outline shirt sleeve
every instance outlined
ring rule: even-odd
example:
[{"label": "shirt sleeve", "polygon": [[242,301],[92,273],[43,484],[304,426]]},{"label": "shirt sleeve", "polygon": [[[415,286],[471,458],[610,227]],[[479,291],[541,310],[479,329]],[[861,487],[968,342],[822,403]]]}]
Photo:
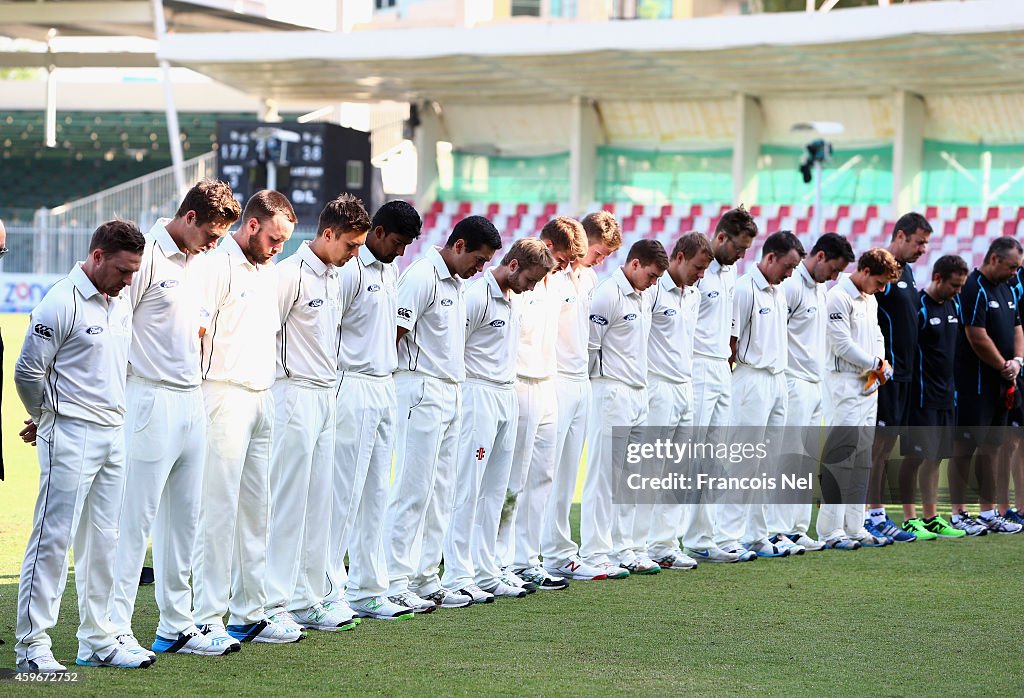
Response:
[{"label": "shirt sleeve", "polygon": [[738,339],[748,330],[753,306],[753,293],[752,284],[745,281],[743,284],[738,284],[734,294],[733,304],[732,327],[731,335]]},{"label": "shirt sleeve", "polygon": [[[613,294],[606,292],[605,287],[598,287],[593,291],[591,299],[588,351],[589,356],[590,374],[593,378],[603,376],[601,354],[604,340],[611,318],[616,316],[615,300]],[[610,281],[606,284],[612,285]]]},{"label": "shirt sleeve", "polygon": [[342,318],[349,308],[357,295],[360,283],[361,271],[362,265],[358,258],[346,264],[339,269],[339,318]]},{"label": "shirt sleeve", "polygon": [[14,370],[14,379],[18,393],[30,417],[38,424],[41,414],[47,373],[53,364],[58,350],[70,335],[73,329],[73,314],[70,309],[51,298],[46,298],[32,311],[22,349]]},{"label": "shirt sleeve", "polygon": [[467,341],[472,333],[478,330],[484,323],[484,318],[486,306],[487,296],[490,292],[486,287],[486,279],[482,279],[476,282],[485,286],[482,293],[477,292],[477,289],[471,287],[465,295],[465,305],[467,318],[466,325],[465,337]]},{"label": "shirt sleeve", "polygon": [[419,317],[429,306],[436,292],[433,275],[424,279],[415,269],[409,269],[399,280],[397,290],[397,325],[409,331],[413,330]]},{"label": "shirt sleeve", "polygon": [[787,307],[787,321],[800,308],[801,302],[801,285],[804,283],[795,274],[782,283],[782,287]]},{"label": "shirt sleeve", "polygon": [[961,294],[961,305],[963,313],[963,319],[965,326],[986,327],[988,309],[986,295],[981,289],[979,280],[975,279],[972,283],[966,284]]},{"label": "shirt sleeve", "polygon": [[301,269],[299,264],[281,264],[277,268],[278,274],[277,295],[280,325],[284,327],[291,310],[299,300],[301,279]]},{"label": "shirt sleeve", "polygon": [[128,288],[128,299],[133,310],[137,308],[142,299],[145,292],[153,282],[154,268],[154,251],[155,241],[151,239],[147,239],[146,245],[140,267],[140,271],[133,275],[132,282]]},{"label": "shirt sleeve", "polygon": [[207,258],[200,284],[200,311],[199,326],[204,331],[208,331],[213,325],[216,319],[217,313],[227,294],[230,260],[228,254],[216,254]]},{"label": "shirt sleeve", "polygon": [[[827,328],[828,341],[837,357],[855,366],[865,370],[873,368],[875,364],[875,356],[869,355],[866,350],[858,345],[853,335],[852,326],[852,300],[847,293],[837,292],[829,295],[827,302],[828,319]],[[867,321],[873,321],[874,327],[873,341],[874,349],[878,347],[882,341],[876,318],[872,317]]]}]

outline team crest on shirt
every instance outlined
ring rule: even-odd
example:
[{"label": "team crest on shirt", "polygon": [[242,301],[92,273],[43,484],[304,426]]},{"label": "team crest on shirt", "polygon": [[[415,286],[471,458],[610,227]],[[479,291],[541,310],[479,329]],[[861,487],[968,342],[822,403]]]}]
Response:
[{"label": "team crest on shirt", "polygon": [[623,320],[626,321],[633,321],[637,318],[637,314],[633,313],[630,313],[624,316],[623,315]]},{"label": "team crest on shirt", "polygon": [[599,325],[604,326],[608,325],[608,319],[603,316],[596,314],[590,314],[590,321],[595,324]]},{"label": "team crest on shirt", "polygon": [[309,301],[308,306],[312,308],[318,308],[324,305],[324,299],[313,299]]},{"label": "team crest on shirt", "polygon": [[97,326],[91,326],[85,329],[86,334],[92,335],[96,335],[101,334],[105,329],[101,326],[95,325]]},{"label": "team crest on shirt", "polygon": [[367,291],[371,293],[380,291],[380,287],[379,285],[374,283],[375,284],[371,284],[367,287]]},{"label": "team crest on shirt", "polygon": [[440,304],[444,307],[448,307],[453,305],[453,303],[452,299],[445,298],[441,300]]},{"label": "team crest on shirt", "polygon": [[678,312],[674,309],[668,308],[670,309],[666,309],[663,313],[664,316],[669,317],[675,316]]},{"label": "team crest on shirt", "polygon": [[159,287],[167,289],[175,287],[179,285],[179,281],[174,279],[169,279],[171,280],[166,280],[159,283]]},{"label": "team crest on shirt", "polygon": [[772,311],[770,307],[763,307],[759,309],[759,314],[764,315],[768,314]]},{"label": "team crest on shirt", "polygon": [[490,326],[494,328],[500,328],[505,325],[505,321],[500,319],[496,319],[489,323]]}]

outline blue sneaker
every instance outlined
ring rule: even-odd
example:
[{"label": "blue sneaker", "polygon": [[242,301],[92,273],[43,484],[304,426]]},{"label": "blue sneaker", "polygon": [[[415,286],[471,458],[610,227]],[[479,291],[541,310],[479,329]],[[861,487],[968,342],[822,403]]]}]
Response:
[{"label": "blue sneaker", "polygon": [[917,540],[917,536],[913,532],[907,531],[897,526],[887,515],[885,521],[876,527],[879,532],[887,537],[891,538],[895,542],[912,542]]},{"label": "blue sneaker", "polygon": [[791,550],[779,545],[774,544],[766,538],[746,545],[747,550],[754,553],[759,557],[773,558],[780,557],[785,557],[789,555]]},{"label": "blue sneaker", "polygon": [[1024,526],[1024,516],[1022,516],[1020,511],[1016,508],[1007,509],[1003,517],[1006,521]]},{"label": "blue sneaker", "polygon": [[[882,546],[892,544],[895,542],[892,537],[882,532],[881,528],[873,523],[869,518],[864,519],[864,528],[868,534],[877,538],[885,540]],[[869,547],[879,547],[877,546],[872,546],[866,543]]]},{"label": "blue sneaker", "polygon": [[203,633],[197,628],[178,634],[177,638],[172,638],[156,635],[152,648],[154,652],[163,653],[194,654],[208,656],[218,656],[234,652],[240,651],[241,643],[228,634]]}]

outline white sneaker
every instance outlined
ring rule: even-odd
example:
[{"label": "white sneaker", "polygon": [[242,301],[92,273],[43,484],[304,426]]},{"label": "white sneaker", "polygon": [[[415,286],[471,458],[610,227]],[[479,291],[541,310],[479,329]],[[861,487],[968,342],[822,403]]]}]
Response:
[{"label": "white sneaker", "polygon": [[610,580],[615,579],[623,579],[630,576],[630,572],[624,568],[611,562],[606,560],[594,565],[598,568],[602,570],[605,575],[605,578]]},{"label": "white sneaker", "polygon": [[232,636],[226,629],[224,625],[219,623],[214,623],[210,624],[196,626],[203,635],[208,637],[212,640],[217,641],[216,644],[223,645],[229,645],[232,643],[236,643],[240,645],[239,641]]},{"label": "white sneaker", "polygon": [[52,673],[67,672],[67,667],[58,662],[53,656],[51,652],[29,659],[22,660],[17,663],[17,673]]},{"label": "white sneaker", "polygon": [[425,599],[410,591],[406,591],[400,594],[388,596],[388,600],[396,604],[412,610],[416,613],[429,613],[434,611],[437,607],[433,600]]},{"label": "white sneaker", "polygon": [[539,564],[532,567],[513,570],[515,574],[526,582],[533,583],[540,590],[561,590],[569,587],[569,582],[564,578],[550,574]]},{"label": "white sneaker", "polygon": [[[267,614],[267,618],[273,622],[278,624],[288,629],[301,631],[304,626],[300,623],[295,615],[283,609],[277,609]],[[312,609],[304,609],[308,611]]]},{"label": "white sneaker", "polygon": [[[299,631],[303,628],[326,631],[351,630],[360,622],[346,602],[342,601],[334,601],[326,603],[318,603],[311,607],[294,612],[290,615],[295,617],[292,623]],[[277,618],[283,614],[278,614],[272,617],[273,622],[279,622]]]},{"label": "white sneaker", "polygon": [[766,538],[746,545],[747,550],[754,553],[759,557],[766,557],[770,558],[785,557],[790,554],[790,550],[774,544]]},{"label": "white sneaker", "polygon": [[458,596],[462,596],[468,598],[472,604],[491,603],[494,601],[494,595],[482,589],[473,582],[460,589],[454,590],[451,593]]},{"label": "white sneaker", "polygon": [[646,575],[659,573],[662,569],[659,565],[645,555],[639,555],[632,551],[627,551],[620,560],[620,566],[625,569],[631,574],[635,574]]},{"label": "white sneaker", "polygon": [[511,586],[499,581],[491,588],[484,590],[488,593],[492,595],[492,598],[498,597],[511,598],[525,598],[529,593],[522,587]]},{"label": "white sneaker", "polygon": [[780,534],[770,539],[772,543],[781,548],[789,551],[789,555],[801,555],[806,552],[806,548],[803,546],[796,543],[789,537],[784,534]]},{"label": "white sneaker", "polygon": [[155,659],[147,654],[132,652],[124,649],[118,644],[111,649],[108,654],[102,657],[97,653],[91,653],[86,659],[76,658],[76,664],[81,666],[125,668],[147,668],[155,664]]},{"label": "white sneaker", "polygon": [[442,587],[436,591],[422,597],[425,599],[434,602],[435,606],[443,608],[462,608],[470,605],[474,602],[465,595],[456,593]]},{"label": "white sneaker", "polygon": [[285,644],[300,641],[303,637],[301,631],[289,626],[275,622],[271,619],[265,619],[255,623],[234,625],[228,625],[227,630],[230,635],[240,642],[247,642],[277,644]]},{"label": "white sneaker", "polygon": [[1000,515],[995,515],[991,517],[980,516],[975,520],[986,528],[989,533],[1002,534],[1015,534],[1021,532],[1022,528],[1021,524],[1016,523],[1009,521]]},{"label": "white sneaker", "polygon": [[225,632],[223,635],[203,634],[197,627],[181,633],[174,639],[157,635],[153,644],[153,651],[161,653],[193,654],[207,656],[220,656],[241,650],[241,644]]},{"label": "white sneaker", "polygon": [[870,533],[863,527],[855,536],[849,536],[850,539],[859,542],[864,547],[884,547],[890,544],[890,539],[876,536]]},{"label": "white sneaker", "polygon": [[394,602],[384,597],[375,597],[357,602],[350,605],[356,616],[376,619],[395,620],[415,617],[414,609]]},{"label": "white sneaker", "polygon": [[523,588],[530,594],[536,592],[539,588],[535,583],[527,581],[520,577],[508,567],[502,570],[499,580],[508,586]]},{"label": "white sneaker", "polygon": [[684,552],[699,562],[724,563],[735,563],[740,561],[740,554],[733,552],[728,552],[716,546],[703,549],[694,549],[688,548]]},{"label": "white sneaker", "polygon": [[825,543],[821,541],[812,538],[805,533],[795,533],[788,536],[787,537],[796,544],[801,546],[807,551],[820,551],[825,549]]},{"label": "white sneaker", "polygon": [[156,656],[155,652],[141,645],[132,633],[125,633],[116,636],[116,640],[121,647],[127,651],[135,653],[140,653],[155,658]]},{"label": "white sneaker", "polygon": [[694,569],[698,566],[698,562],[694,559],[680,551],[673,551],[668,554],[653,560],[663,569],[670,570],[687,570]]},{"label": "white sneaker", "polygon": [[550,574],[576,580],[607,580],[607,573],[602,569],[584,562],[578,554],[561,561],[544,561],[544,567]]}]

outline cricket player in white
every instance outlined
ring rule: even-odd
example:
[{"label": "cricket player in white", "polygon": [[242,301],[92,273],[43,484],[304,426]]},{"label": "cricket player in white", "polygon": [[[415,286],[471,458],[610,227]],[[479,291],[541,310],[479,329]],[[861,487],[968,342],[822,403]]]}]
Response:
[{"label": "cricket player in white", "polygon": [[143,564],[152,531],[156,598],[160,614],[153,651],[218,656],[241,648],[236,640],[216,642],[196,629],[192,615],[192,590],[189,583],[198,520],[206,443],[206,413],[200,388],[199,298],[202,252],[214,247],[242,212],[228,184],[218,181],[201,181],[187,193],[173,219],[159,219],[148,234],[140,271],[128,292],[133,308],[133,338],[129,355],[125,433],[127,457],[125,494],[120,524],[110,618],[119,642],[128,651],[149,653],[136,641],[131,624]]},{"label": "cricket player in white", "polygon": [[329,521],[323,517],[333,504],[335,429],[335,396],[339,309],[338,268],[350,262],[364,242],[371,222],[360,200],[345,193],[328,203],[320,214],[316,237],[277,266],[278,280],[277,294],[282,325],[277,334],[277,378],[272,389],[276,414],[270,473],[270,512],[267,554],[267,616],[283,624],[291,619],[303,628],[331,631],[353,629],[358,622],[343,600],[329,605],[325,604],[330,534]]},{"label": "cricket player in white", "polygon": [[[271,392],[276,370],[276,334],[280,327],[276,269],[270,262],[290,237],[297,218],[285,195],[265,189],[251,197],[242,213],[240,229],[228,236],[206,259],[200,316],[202,387],[208,419],[206,456],[199,527],[193,563],[194,616],[203,631],[214,639],[230,636],[241,642],[288,643],[302,638],[295,622],[279,623],[267,617],[265,581],[269,507],[269,469],[273,438],[274,400]],[[222,624],[225,611],[230,612],[229,626]]]},{"label": "cricket player in white", "polygon": [[[342,268],[336,402],[334,477],[327,604],[347,603],[360,618],[397,619],[410,617],[414,610],[387,598],[388,577],[384,546],[384,517],[390,481],[396,417],[396,392],[392,374],[397,369],[397,286],[399,274],[395,260],[419,236],[422,223],[418,212],[404,200],[387,201],[374,215],[365,246],[361,247],[357,258]],[[421,609],[433,611],[434,604],[427,601]],[[347,552],[350,567],[344,566]]]},{"label": "cricket player in white", "polygon": [[[826,331],[828,350],[824,387],[824,411],[826,426],[844,428],[829,433],[823,453],[822,487],[824,500],[829,489],[844,496],[845,501],[822,503],[817,521],[818,538],[829,548],[851,550],[866,544],[874,546],[885,544],[865,530],[863,511],[870,465],[879,385],[892,377],[892,369],[884,358],[884,341],[878,324],[875,294],[898,276],[898,264],[887,250],[875,247],[860,256],[855,274],[842,277],[826,294],[828,319]],[[839,462],[832,463],[833,454],[838,454]]]},{"label": "cricket player in white", "polygon": [[[651,314],[651,327],[648,342],[648,425],[665,429],[667,437],[681,444],[692,433],[693,415],[692,360],[694,334],[700,302],[700,294],[695,285],[713,260],[713,251],[709,240],[700,233],[692,232],[680,237],[675,244],[667,272],[643,295]],[[663,569],[685,570],[695,568],[698,562],[681,551],[680,543],[684,506],[663,501],[655,504],[641,503],[636,506],[634,540],[646,539],[646,554]],[[670,465],[664,474],[672,472]]]},{"label": "cricket player in white", "polygon": [[588,462],[581,509],[581,555],[587,563],[605,569],[609,575],[622,576],[613,569],[618,566],[630,573],[649,574],[659,572],[661,568],[647,557],[644,540],[635,542],[632,526],[634,502],[612,501],[615,490],[623,486],[626,438],[613,438],[613,428],[631,429],[630,440],[646,422],[648,413],[647,378],[647,341],[650,328],[650,308],[644,305],[642,293],[658,281],[670,264],[662,244],[655,240],[640,240],[631,247],[625,264],[595,288],[591,301],[589,353],[593,397],[588,428]]},{"label": "cricket player in white", "polygon": [[[847,239],[834,233],[826,233],[817,240],[808,257],[804,259],[795,272],[781,284],[788,307],[788,362],[786,377],[789,398],[785,426],[807,431],[804,443],[796,446],[816,470],[820,448],[820,427],[822,423],[822,383],[825,368],[827,315],[825,282],[834,280],[856,258]],[[787,545],[787,540],[809,551],[822,550],[824,543],[808,536],[813,504],[808,503],[771,505],[767,512],[769,532],[773,534],[772,543]]]},{"label": "cricket player in white", "polygon": [[466,318],[462,281],[479,272],[501,246],[501,237],[490,221],[481,216],[470,216],[457,223],[444,248],[432,248],[404,272],[398,283],[397,337],[399,369],[395,379],[398,399],[395,478],[389,494],[385,525],[385,538],[391,601],[419,610],[427,601],[448,608],[468,606],[468,600],[442,587],[438,573],[442,555],[442,545],[453,505],[461,414],[461,384],[465,379],[464,353]]},{"label": "cricket player in white", "polygon": [[557,435],[555,445],[555,462],[550,493],[545,509],[541,538],[541,551],[544,567],[550,576],[583,580],[602,580],[607,578],[606,571],[586,564],[579,555],[578,545],[571,536],[570,513],[575,494],[577,477],[585,443],[591,398],[588,349],[589,333],[590,296],[598,281],[594,268],[622,245],[621,229],[615,217],[608,210],[588,214],[581,222],[586,236],[587,248],[585,256],[572,262],[564,272],[549,277],[548,286],[555,301],[549,311],[558,313],[558,335],[556,347],[557,374],[555,383],[557,402]]},{"label": "cricket player in white", "polygon": [[32,313],[14,373],[16,388],[30,418],[20,434],[25,442],[38,446],[40,481],[31,532],[19,580],[15,650],[18,672],[34,673],[63,672],[66,668],[53,657],[48,631],[55,626],[66,579],[69,547],[74,546],[79,616],[77,665],[147,668],[155,659],[147,654],[129,652],[120,646],[108,621],[109,592],[112,588],[125,470],[124,429],[126,369],[131,338],[131,304],[121,293],[139,267],[146,240],[133,223],[113,220],[100,226],[92,237],[88,258],[52,287]]},{"label": "cricket player in white", "polygon": [[[726,212],[719,221],[711,241],[714,259],[697,285],[701,298],[696,329],[694,334],[693,377],[694,403],[694,424],[698,427],[696,435],[703,439],[728,426],[731,419],[731,399],[732,379],[730,365],[733,300],[736,278],[733,266],[749,249],[758,233],[756,223],[746,210],[741,207]],[[709,502],[696,505],[686,505],[684,509],[684,544],[686,553],[699,561],[727,563],[755,559],[757,555],[741,548],[721,550],[714,540],[714,505]]]},{"label": "cricket player in white", "polygon": [[518,420],[518,401],[514,390],[519,332],[519,314],[511,299],[513,295],[529,291],[545,278],[554,266],[554,260],[545,243],[535,237],[515,241],[498,267],[486,271],[482,279],[470,285],[465,295],[467,318],[465,357],[467,378],[463,388],[463,415],[460,437],[454,508],[444,543],[444,587],[474,603],[491,603],[496,596],[518,598],[526,596],[526,588],[503,583],[495,552],[499,521],[509,481]]},{"label": "cricket player in white", "polygon": [[[738,279],[734,298],[733,333],[736,366],[733,375],[732,425],[741,428],[742,443],[768,444],[768,458],[761,461],[753,457],[735,465],[741,474],[753,476],[773,467],[777,461],[788,407],[788,398],[784,372],[788,364],[787,304],[785,294],[779,284],[791,275],[805,254],[799,239],[788,230],[769,235],[762,248],[762,258],[749,272]],[[725,542],[719,546],[731,550],[740,543],[760,557],[778,557],[803,553],[804,549],[794,544],[776,545],[770,541],[766,515],[767,503],[754,501],[760,495],[751,491],[743,493],[743,503],[723,503],[717,508],[719,535]]]},{"label": "cricket player in white", "polygon": [[513,299],[522,316],[518,346],[516,392],[519,406],[515,451],[508,488],[513,505],[509,513],[501,519],[496,553],[502,566],[507,567],[505,581],[512,586],[532,585],[542,589],[564,589],[569,585],[564,579],[553,576],[540,565],[541,529],[555,465],[555,443],[557,435],[557,401],[554,378],[557,367],[555,346],[558,338],[557,298],[549,287],[551,280],[574,260],[582,257],[585,251],[585,235],[579,221],[560,215],[548,222],[538,237],[548,245],[555,260],[554,271],[532,290]]}]

